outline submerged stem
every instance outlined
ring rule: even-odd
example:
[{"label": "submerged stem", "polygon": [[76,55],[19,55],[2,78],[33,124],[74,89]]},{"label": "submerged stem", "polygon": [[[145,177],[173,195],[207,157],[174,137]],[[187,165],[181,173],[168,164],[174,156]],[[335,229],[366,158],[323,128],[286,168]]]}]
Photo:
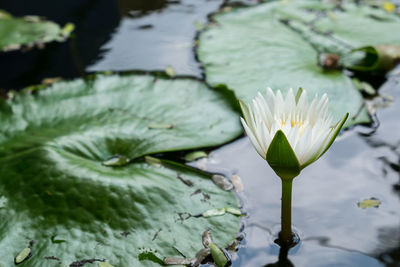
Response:
[{"label": "submerged stem", "polygon": [[281,231],[279,234],[280,243],[282,243],[281,246],[290,246],[293,242],[293,235],[291,225],[291,203],[292,187],[292,183],[293,179],[281,179],[282,183],[282,187],[281,210]]}]

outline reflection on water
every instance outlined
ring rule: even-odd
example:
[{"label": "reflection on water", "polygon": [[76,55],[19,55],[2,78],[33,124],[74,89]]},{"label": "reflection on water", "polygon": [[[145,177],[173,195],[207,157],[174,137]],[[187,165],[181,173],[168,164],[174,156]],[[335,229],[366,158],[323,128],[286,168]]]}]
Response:
[{"label": "reflection on water", "polygon": [[[123,7],[123,13],[127,15],[122,18],[118,27],[112,35],[111,40],[101,48],[103,52],[102,59],[87,68],[88,71],[116,70],[130,70],[134,69],[149,70],[163,70],[170,65],[178,74],[199,76],[201,75],[199,63],[195,61],[194,48],[194,40],[196,31],[195,24],[205,24],[207,21],[207,15],[217,10],[223,1],[221,0],[210,0],[206,1],[192,0],[184,0],[180,1],[170,1],[169,5],[163,9],[161,9],[163,1],[154,1],[159,4],[159,9],[156,9],[152,12],[146,11],[146,16],[137,10],[126,11],[126,7]],[[120,1],[121,6],[128,1]],[[142,0],[137,2],[146,2]]]},{"label": "reflection on water", "polygon": [[[229,176],[235,173],[242,178],[244,190],[240,195],[244,208],[248,215],[243,221],[245,237],[237,254],[233,256],[232,266],[312,266],[400,266],[400,141],[400,78],[390,80],[383,87],[380,93],[393,95],[394,101],[389,107],[377,111],[381,126],[373,133],[368,135],[371,129],[360,126],[345,132],[325,155],[294,180],[292,217],[295,231],[300,235],[301,243],[288,251],[281,250],[274,241],[280,228],[280,210],[281,184],[278,177],[258,155],[246,138],[242,138],[211,153],[210,158],[200,160],[194,164],[212,171],[222,172]],[[143,0],[131,1],[92,0],[78,1],[24,1],[4,0],[1,7],[17,15],[34,14],[43,15],[59,23],[71,21],[76,24],[76,37],[63,44],[54,44],[44,50],[37,50],[26,53],[17,52],[0,56],[0,70],[9,74],[1,76],[1,85],[6,88],[14,88],[40,82],[41,78],[58,76],[67,77],[76,77],[88,70],[128,70],[133,69],[162,70],[171,65],[177,74],[188,74],[200,76],[201,71],[193,53],[193,41],[195,34],[195,22],[204,23],[208,14],[215,11],[222,4],[222,0],[199,0],[165,1],[161,0],[147,1]],[[357,206],[358,202],[373,197],[383,202],[378,208],[361,209]]]}]

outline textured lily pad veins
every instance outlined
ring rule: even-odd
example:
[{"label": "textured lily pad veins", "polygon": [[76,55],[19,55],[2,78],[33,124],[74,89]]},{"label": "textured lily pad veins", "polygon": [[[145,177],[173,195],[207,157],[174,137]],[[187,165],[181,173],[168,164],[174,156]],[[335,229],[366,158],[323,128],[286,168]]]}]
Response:
[{"label": "textured lily pad veins", "polygon": [[205,30],[199,36],[198,56],[204,67],[207,81],[210,85],[225,84],[234,91],[237,97],[247,102],[255,96],[258,91],[264,92],[266,87],[270,87],[275,90],[279,89],[285,91],[292,87],[295,91],[300,87],[306,88],[312,98],[315,93],[321,95],[326,92],[330,100],[330,110],[335,120],[339,120],[347,111],[351,114],[345,125],[370,122],[367,111],[362,108],[363,103],[362,96],[357,90],[350,77],[341,70],[327,70],[320,67],[319,60],[321,55],[331,53],[340,55],[358,47],[383,44],[400,44],[400,35],[396,34],[400,26],[400,18],[383,10],[355,4],[350,1],[345,1],[339,6],[319,1],[275,1],[251,7],[235,8],[231,11],[217,14],[213,17],[214,22]]},{"label": "textured lily pad veins", "polygon": [[[13,266],[14,257],[34,240],[31,257],[20,266],[54,266],[60,263],[68,265],[74,262],[89,259],[105,260],[115,266],[158,266],[156,262],[139,260],[138,254],[149,249],[156,250],[161,257],[193,257],[202,248],[201,235],[205,229],[210,228],[217,244],[223,248],[235,239],[239,226],[239,217],[228,213],[222,216],[208,217],[197,216],[210,209],[229,207],[238,208],[238,201],[232,192],[222,190],[213,183],[209,175],[177,163],[143,156],[155,153],[220,145],[241,135],[237,114],[225,92],[210,89],[200,82],[190,79],[167,80],[147,75],[136,75],[124,76],[112,75],[57,83],[48,88],[35,91],[18,93],[9,101],[0,101],[0,266]],[[123,161],[109,160],[113,157],[124,157]],[[118,167],[111,167],[117,162],[124,162]]]}]

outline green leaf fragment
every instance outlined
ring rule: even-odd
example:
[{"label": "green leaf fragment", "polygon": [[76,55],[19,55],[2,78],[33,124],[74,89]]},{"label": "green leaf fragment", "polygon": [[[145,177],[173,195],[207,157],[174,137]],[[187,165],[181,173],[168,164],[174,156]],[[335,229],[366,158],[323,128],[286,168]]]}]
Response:
[{"label": "green leaf fragment", "polygon": [[239,216],[243,215],[242,214],[240,210],[240,209],[229,207],[225,207],[225,211],[228,213]]},{"label": "green leaf fragment", "polygon": [[65,37],[69,36],[74,30],[75,29],[75,25],[72,23],[68,23],[62,28],[61,32],[61,36],[62,35]]},{"label": "green leaf fragment", "polygon": [[292,179],[297,176],[300,172],[300,165],[298,160],[291,146],[282,130],[278,130],[273,139],[269,147],[266,155],[266,159],[268,163],[278,176],[282,179]]},{"label": "green leaf fragment", "polygon": [[174,127],[173,124],[159,123],[153,123],[149,125],[148,128],[151,129],[172,129]]},{"label": "green leaf fragment", "polygon": [[368,83],[363,81],[358,80],[357,78],[353,78],[352,81],[358,90],[362,91],[369,95],[374,95],[376,94],[376,90]]},{"label": "green leaf fragment", "polygon": [[374,208],[378,208],[380,206],[381,202],[379,199],[375,198],[369,198],[371,199],[366,199],[357,203],[358,207],[363,208],[361,209]]},{"label": "green leaf fragment", "polygon": [[145,159],[146,163],[150,165],[158,168],[162,166],[162,161],[160,159],[153,157],[149,156],[145,156]]},{"label": "green leaf fragment", "polygon": [[170,66],[169,66],[165,69],[165,73],[170,77],[175,77],[176,75],[174,69]]},{"label": "green leaf fragment", "polygon": [[210,246],[211,254],[214,261],[219,267],[223,267],[227,264],[228,260],[223,252],[215,243],[211,243]]},{"label": "green leaf fragment", "polygon": [[206,152],[202,151],[193,151],[195,152],[191,152],[185,155],[184,160],[185,158],[185,161],[189,162],[197,160],[201,158],[207,157],[208,156]]},{"label": "green leaf fragment", "polygon": [[240,210],[240,209],[229,207],[225,207],[223,208],[219,208],[207,210],[208,211],[203,212],[202,216],[206,218],[208,217],[219,216],[226,214],[224,213],[229,213],[234,215],[241,216],[242,214]]},{"label": "green leaf fragment", "polygon": [[24,248],[15,258],[14,260],[15,264],[19,264],[26,260],[30,258],[31,256],[32,249],[30,248]]},{"label": "green leaf fragment", "polygon": [[115,155],[102,162],[102,165],[112,167],[119,167],[127,165],[130,161],[126,156],[120,155]]},{"label": "green leaf fragment", "polygon": [[211,209],[206,211],[201,215],[206,218],[211,217],[224,215],[226,211],[225,208],[219,208],[215,209]]},{"label": "green leaf fragment", "polygon": [[98,267],[114,267],[114,266],[106,262],[99,262],[98,265]]}]

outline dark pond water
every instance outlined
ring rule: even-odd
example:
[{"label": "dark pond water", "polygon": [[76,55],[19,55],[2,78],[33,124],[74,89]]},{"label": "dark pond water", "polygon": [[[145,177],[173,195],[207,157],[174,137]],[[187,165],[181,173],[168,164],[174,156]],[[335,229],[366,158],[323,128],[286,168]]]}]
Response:
[{"label": "dark pond water", "polygon": [[[374,104],[387,106],[378,110],[379,128],[358,126],[343,133],[324,157],[303,171],[294,183],[293,202],[293,224],[301,239],[301,243],[288,252],[288,260],[295,266],[400,266],[400,74],[383,85],[380,91],[383,97],[376,100]],[[0,7],[17,16],[31,14],[44,16],[61,24],[72,22],[76,24],[75,37],[62,44],[51,44],[44,50],[35,50],[23,53],[15,52],[0,55],[0,83],[4,89],[18,88],[40,82],[43,78],[52,77],[72,78],[94,71],[115,70],[162,70],[171,65],[177,74],[201,77],[202,71],[194,55],[193,42],[196,35],[196,26],[207,22],[207,15],[216,11],[223,4],[221,0],[193,0],[171,1],[155,0],[116,1],[106,0],[54,1],[2,0]],[[241,177],[245,189],[240,195],[244,208],[248,215],[244,220],[244,238],[237,253],[233,258],[232,266],[261,266],[278,263],[279,247],[273,242],[280,227],[280,181],[269,167],[256,153],[246,138],[242,138],[211,153],[210,158],[197,161],[194,166],[231,175],[235,174]],[[369,198],[377,198],[382,202],[378,208],[361,209],[356,203]]]}]

